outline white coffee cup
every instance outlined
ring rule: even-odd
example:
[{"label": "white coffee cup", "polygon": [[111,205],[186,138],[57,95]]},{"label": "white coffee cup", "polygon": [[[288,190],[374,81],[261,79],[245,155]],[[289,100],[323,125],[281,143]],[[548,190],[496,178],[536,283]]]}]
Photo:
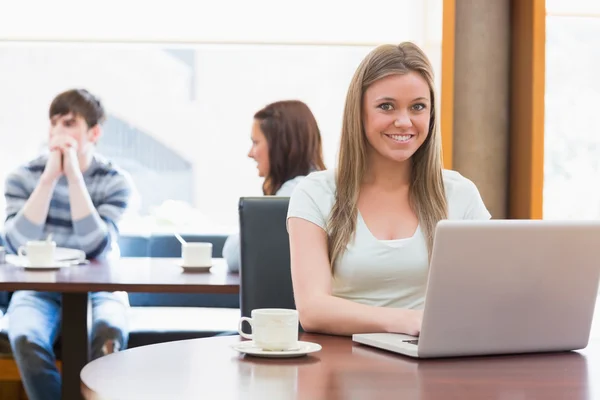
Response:
[{"label": "white coffee cup", "polygon": [[196,242],[188,242],[183,244],[182,245],[182,252],[183,266],[199,267],[202,266],[212,266],[212,243]]},{"label": "white coffee cup", "polygon": [[[263,350],[278,351],[290,350],[298,348],[298,331],[299,327],[297,310],[289,309],[256,309],[251,311],[251,318],[245,317],[241,318],[238,325],[238,333],[244,338],[253,340],[254,344]],[[242,329],[242,325],[244,321],[249,323],[252,330],[252,334],[245,333]]]},{"label": "white coffee cup", "polygon": [[28,241],[25,246],[20,246],[18,250],[18,255],[27,258],[29,265],[42,267],[51,266],[55,263],[55,255],[56,243],[53,241]]}]

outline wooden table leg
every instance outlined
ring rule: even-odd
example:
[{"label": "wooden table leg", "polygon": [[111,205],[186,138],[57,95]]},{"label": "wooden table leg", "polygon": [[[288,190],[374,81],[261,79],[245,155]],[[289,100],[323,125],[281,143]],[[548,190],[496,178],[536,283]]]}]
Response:
[{"label": "wooden table leg", "polygon": [[88,292],[83,293],[62,293],[62,324],[61,328],[62,344],[61,348],[62,368],[62,399],[82,399],[80,377],[80,372],[85,365],[89,362],[90,356],[90,352],[88,322]]}]

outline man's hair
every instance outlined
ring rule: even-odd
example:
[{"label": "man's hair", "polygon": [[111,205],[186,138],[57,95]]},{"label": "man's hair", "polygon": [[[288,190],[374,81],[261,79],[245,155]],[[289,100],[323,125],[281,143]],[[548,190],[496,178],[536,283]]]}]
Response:
[{"label": "man's hair", "polygon": [[104,122],[106,118],[106,114],[103,106],[99,99],[88,91],[84,89],[73,89],[64,92],[56,96],[52,102],[49,109],[49,117],[50,119],[57,115],[63,116],[72,113],[76,116],[81,116],[86,122],[89,129]]}]

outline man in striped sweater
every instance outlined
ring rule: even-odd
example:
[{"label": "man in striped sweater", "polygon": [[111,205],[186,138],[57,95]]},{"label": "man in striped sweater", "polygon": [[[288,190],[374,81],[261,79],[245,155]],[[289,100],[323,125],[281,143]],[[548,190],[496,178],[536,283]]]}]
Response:
[{"label": "man in striped sweater", "polygon": [[[8,176],[5,189],[7,219],[4,228],[6,244],[10,252],[14,253],[29,240],[41,240],[52,234],[57,246],[83,250],[89,259],[105,258],[117,250],[118,224],[129,203],[132,186],[127,175],[95,152],[95,145],[102,133],[100,125],[105,120],[105,111],[99,100],[86,90],[78,89],[59,94],[52,102],[49,112],[50,121],[48,154],[43,155],[21,167]],[[55,364],[53,346],[59,333],[61,314],[61,293],[19,291],[14,293],[9,306],[9,337],[28,397],[32,400],[42,399],[46,400],[61,399],[61,378]],[[97,292],[90,294],[93,320],[92,333],[92,357],[96,358],[126,347],[128,333],[126,329],[128,301],[126,293]],[[65,351],[69,351],[67,342]]]}]

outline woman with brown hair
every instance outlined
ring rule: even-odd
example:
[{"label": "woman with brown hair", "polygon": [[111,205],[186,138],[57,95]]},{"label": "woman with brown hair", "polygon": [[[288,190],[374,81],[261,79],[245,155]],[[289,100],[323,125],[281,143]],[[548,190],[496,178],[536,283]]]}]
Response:
[{"label": "woman with brown hair", "polygon": [[[274,102],[255,113],[251,134],[252,146],[247,156],[256,161],[259,176],[264,177],[263,190],[264,195],[285,196],[290,196],[293,190],[300,180],[311,172],[325,169],[322,152],[322,142],[319,129],[314,116],[309,108],[305,103],[295,100]],[[238,271],[240,264],[240,252],[239,233],[229,236],[223,248],[223,256],[226,260],[230,271]]]},{"label": "woman with brown hair", "polygon": [[412,43],[380,46],[367,55],[356,71],[347,93],[337,169],[312,173],[299,184],[291,198],[288,213],[293,289],[301,323],[304,330],[343,335],[371,332],[389,332],[416,335],[420,333],[429,261],[436,224],[443,219],[490,219],[489,214],[475,185],[457,172],[442,169],[441,146],[433,71],[429,61],[421,49]]}]

